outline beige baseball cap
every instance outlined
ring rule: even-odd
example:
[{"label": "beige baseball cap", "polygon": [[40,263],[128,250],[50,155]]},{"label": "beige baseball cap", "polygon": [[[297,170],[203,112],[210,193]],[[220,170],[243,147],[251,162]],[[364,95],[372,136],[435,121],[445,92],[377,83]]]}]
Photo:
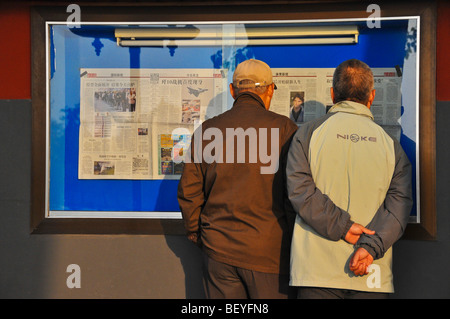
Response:
[{"label": "beige baseball cap", "polygon": [[[272,72],[269,66],[265,62],[258,60],[254,59],[250,59],[240,63],[237,67],[233,75],[233,86],[240,89],[247,88],[254,88],[262,86],[266,86],[273,83]],[[277,88],[275,84],[275,89]]]}]

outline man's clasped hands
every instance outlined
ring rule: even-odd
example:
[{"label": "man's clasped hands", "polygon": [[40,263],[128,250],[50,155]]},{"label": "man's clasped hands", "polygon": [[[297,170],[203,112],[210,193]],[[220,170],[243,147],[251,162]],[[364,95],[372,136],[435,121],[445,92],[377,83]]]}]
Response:
[{"label": "man's clasped hands", "polygon": [[[352,256],[349,263],[349,268],[354,274],[358,276],[362,276],[368,274],[368,267],[373,263],[373,258],[369,252],[366,249],[359,247]],[[351,244],[355,245],[359,239],[362,234],[374,235],[375,231],[370,230],[359,224],[353,223],[345,237],[345,241]]]}]

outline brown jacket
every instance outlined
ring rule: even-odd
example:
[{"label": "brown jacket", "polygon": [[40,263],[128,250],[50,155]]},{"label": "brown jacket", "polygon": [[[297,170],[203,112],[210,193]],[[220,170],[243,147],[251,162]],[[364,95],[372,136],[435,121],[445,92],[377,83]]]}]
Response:
[{"label": "brown jacket", "polygon": [[[204,133],[208,128],[217,128],[223,135],[223,148],[212,153],[210,144],[208,153],[216,157],[216,161],[206,160],[206,152],[200,156],[201,162],[195,163],[193,150],[191,156],[191,163],[185,163],[184,170],[178,188],[178,199],[189,239],[196,241],[197,237],[206,254],[214,260],[238,267],[268,273],[289,273],[289,254],[292,229],[295,215],[286,194],[285,168],[288,148],[292,137],[298,127],[288,118],[265,109],[262,100],[253,93],[246,92],[238,95],[231,109],[218,116],[204,122],[200,129],[196,130],[192,139],[191,150],[195,149],[194,145],[200,133]],[[233,136],[229,130],[241,128],[246,132],[256,129],[258,143],[249,143],[250,138],[245,138],[245,163],[237,163],[239,156],[244,150],[234,138],[234,149],[230,150],[230,140]],[[276,149],[279,166],[275,173],[261,174],[261,168],[271,165],[261,154],[271,154],[271,129],[278,130],[278,139],[273,140],[279,144]],[[217,140],[204,138],[201,149],[205,152],[205,146]],[[249,152],[259,152],[256,162],[252,161]],[[227,159],[231,150],[234,150],[234,163]],[[265,139],[269,142],[261,148],[258,144]],[[249,148],[249,144],[257,144],[256,150]],[[267,132],[267,140],[261,134],[262,130]]]}]

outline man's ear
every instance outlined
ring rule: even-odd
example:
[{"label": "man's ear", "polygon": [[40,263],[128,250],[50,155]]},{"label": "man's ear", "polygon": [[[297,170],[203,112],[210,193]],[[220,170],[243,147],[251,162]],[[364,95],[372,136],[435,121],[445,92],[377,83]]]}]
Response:
[{"label": "man's ear", "polygon": [[272,98],[274,93],[275,89],[274,90],[275,85],[273,82],[268,88],[268,93],[271,98]]},{"label": "man's ear", "polygon": [[234,100],[236,97],[236,96],[234,88],[232,84],[230,82],[229,88],[230,86],[230,93]]},{"label": "man's ear", "polygon": [[337,104],[335,102],[335,99],[333,87],[331,87],[330,90],[331,100],[332,98],[333,104]]},{"label": "man's ear", "polygon": [[367,106],[370,110],[370,106],[371,106],[373,102],[375,97],[376,91],[374,88],[370,94],[369,100]]},{"label": "man's ear", "polygon": [[267,90],[261,95],[260,96],[264,103],[266,110],[269,110],[271,102],[275,89],[274,90],[275,85],[273,82],[272,84],[268,86]]}]

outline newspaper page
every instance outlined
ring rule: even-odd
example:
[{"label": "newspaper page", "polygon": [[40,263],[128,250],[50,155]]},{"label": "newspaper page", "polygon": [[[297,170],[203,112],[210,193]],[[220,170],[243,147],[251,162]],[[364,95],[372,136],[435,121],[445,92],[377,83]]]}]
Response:
[{"label": "newspaper page", "polygon": [[180,179],[184,157],[189,147],[191,135],[200,124],[207,119],[223,113],[227,105],[227,78],[227,70],[213,69],[166,69],[162,70],[150,70],[150,79],[152,99],[150,109],[152,124],[152,135],[155,140],[152,145],[153,179]]},{"label": "newspaper page", "polygon": [[[79,170],[78,175],[80,179],[141,179],[180,178],[183,156],[189,146],[190,137],[196,125],[202,122],[206,116],[213,116],[222,113],[223,101],[216,98],[226,89],[226,73],[222,70],[205,69],[80,69],[80,105]],[[183,136],[171,136],[173,132],[183,128]],[[171,155],[167,155],[169,140],[172,140]],[[169,135],[171,139],[161,139],[161,136]]]},{"label": "newspaper page", "polygon": [[[274,83],[278,86],[271,103],[271,110],[275,112],[289,117],[298,125],[317,118],[326,114],[333,105],[330,91],[332,84],[334,68],[273,68],[273,73]],[[401,128],[400,118],[401,116],[401,85],[402,79],[397,72],[395,68],[372,68],[374,76],[374,87],[376,91],[375,99],[371,108],[375,122],[381,126],[395,137],[400,140]],[[301,110],[297,117],[294,117],[293,111],[296,106]]]},{"label": "newspaper page", "polygon": [[401,85],[402,79],[397,73],[395,69],[386,69],[380,68],[378,69],[373,69],[374,77],[374,87],[376,91],[375,98],[373,103],[371,109],[375,122],[384,128],[386,131],[399,140],[401,136],[401,121],[400,121],[402,113]]},{"label": "newspaper page", "polygon": [[[271,104],[271,110],[277,113],[285,115],[289,117],[298,124],[304,122],[317,118],[325,114],[325,108],[321,101],[322,97],[320,88],[322,84],[321,78],[323,72],[319,69],[283,68],[277,68],[273,70],[273,82],[277,85],[277,89],[273,97]],[[301,108],[301,113],[298,117],[292,118],[294,104]]]}]

